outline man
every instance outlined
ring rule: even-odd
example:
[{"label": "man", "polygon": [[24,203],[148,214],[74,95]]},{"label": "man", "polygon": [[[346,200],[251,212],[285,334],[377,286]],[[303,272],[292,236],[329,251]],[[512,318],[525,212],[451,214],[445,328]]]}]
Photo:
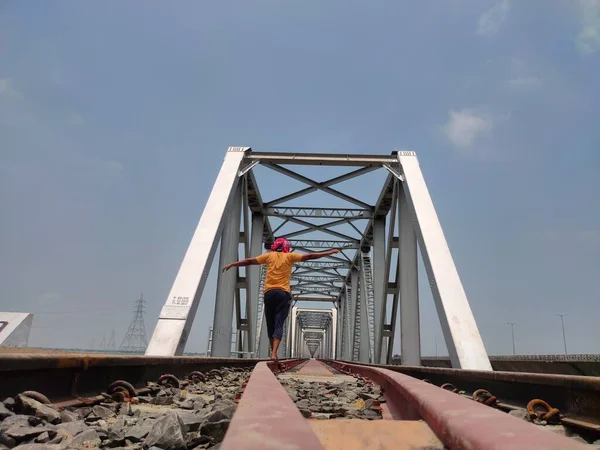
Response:
[{"label": "man", "polygon": [[271,359],[277,359],[277,353],[282,337],[284,324],[287,317],[292,300],[290,282],[293,263],[317,259],[339,253],[339,250],[335,249],[323,252],[305,254],[290,252],[290,242],[284,238],[277,238],[271,247],[271,251],[253,258],[249,258],[229,264],[223,268],[223,273],[233,267],[266,264],[267,272],[264,287],[264,306],[268,335],[271,347]]}]

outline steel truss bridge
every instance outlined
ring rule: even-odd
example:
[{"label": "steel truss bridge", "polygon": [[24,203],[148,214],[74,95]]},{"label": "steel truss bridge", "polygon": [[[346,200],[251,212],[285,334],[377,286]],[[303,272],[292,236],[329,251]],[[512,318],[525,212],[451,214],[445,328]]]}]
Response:
[{"label": "steel truss bridge", "polygon": [[[229,147],[203,212],[162,310],[146,352],[148,356],[180,356],[184,351],[197,309],[203,294],[207,277],[219,246],[217,287],[212,332],[211,357],[245,356],[267,358],[269,350],[263,314],[263,289],[265,270],[263,266],[253,266],[222,272],[221,268],[230,262],[262,253],[285,225],[294,224],[298,229],[283,234],[291,241],[294,251],[309,252],[332,248],[342,250],[337,255],[297,264],[293,272],[292,289],[294,304],[286,324],[279,357],[315,357],[370,363],[391,363],[396,332],[399,326],[402,365],[421,366],[417,253],[420,249],[453,368],[492,370],[490,363],[415,153],[411,151],[396,151],[388,155],[267,153],[254,151],[248,147]],[[305,185],[301,190],[266,201],[259,189],[255,168],[260,165]],[[380,174],[381,192],[370,203],[357,199],[336,185],[373,172]],[[297,166],[337,166],[346,168],[346,173],[319,182],[297,172]],[[318,191],[344,201],[349,207],[333,208],[330,204],[304,204],[300,207],[289,204]],[[334,307],[319,309],[301,307],[304,301],[329,303]]]}]

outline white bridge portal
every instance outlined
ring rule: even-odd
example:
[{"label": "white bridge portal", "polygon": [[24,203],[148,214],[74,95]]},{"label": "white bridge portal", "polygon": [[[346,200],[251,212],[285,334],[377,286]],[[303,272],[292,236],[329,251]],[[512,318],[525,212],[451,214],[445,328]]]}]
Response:
[{"label": "white bridge portal", "polygon": [[[249,147],[229,147],[225,158],[146,351],[147,355],[179,355],[183,353],[217,248],[220,242],[219,269],[215,304],[211,349],[211,356],[227,357],[231,355],[232,333],[237,337],[235,354],[266,357],[269,351],[262,309],[263,267],[251,266],[222,273],[220,269],[227,263],[262,253],[266,244],[274,239],[282,225],[273,230],[270,218],[303,227],[286,235],[295,251],[312,251],[338,247],[342,253],[319,260],[300,263],[294,268],[292,292],[295,303],[287,322],[281,347],[284,356],[314,356],[374,363],[391,363],[396,328],[400,328],[402,365],[421,365],[417,252],[420,249],[453,368],[491,370],[490,363],[415,154],[411,151],[400,151],[387,155],[369,155],[253,152]],[[258,164],[304,184],[305,188],[273,200],[263,201],[253,169]],[[381,194],[370,204],[359,200],[332,186],[374,171],[381,173]],[[349,168],[347,173],[324,181],[316,181],[293,170],[290,166],[341,166]],[[288,203],[318,190],[348,202],[348,208],[333,208],[326,204],[293,206]],[[333,308],[319,310],[296,307],[297,302],[321,301],[333,304]],[[351,226],[359,237],[340,231],[340,225]],[[357,222],[366,222],[361,230]]]},{"label": "white bridge portal", "polygon": [[0,312],[0,346],[7,347],[27,347],[28,342],[33,319],[33,314],[29,313],[3,312]]}]

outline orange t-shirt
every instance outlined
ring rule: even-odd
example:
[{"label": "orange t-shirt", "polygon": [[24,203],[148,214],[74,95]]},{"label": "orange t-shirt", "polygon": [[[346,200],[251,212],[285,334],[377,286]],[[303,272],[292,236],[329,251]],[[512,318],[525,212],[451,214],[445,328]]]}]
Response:
[{"label": "orange t-shirt", "polygon": [[259,255],[256,259],[260,264],[266,264],[267,268],[267,272],[264,287],[264,292],[274,289],[280,289],[291,293],[290,281],[293,264],[301,261],[302,254],[298,253],[269,252],[264,254]]}]

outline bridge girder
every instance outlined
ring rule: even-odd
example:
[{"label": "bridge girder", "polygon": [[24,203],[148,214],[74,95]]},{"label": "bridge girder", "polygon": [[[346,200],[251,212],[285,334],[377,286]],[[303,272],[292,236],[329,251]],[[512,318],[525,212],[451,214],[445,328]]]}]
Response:
[{"label": "bridge girder", "polygon": [[[303,351],[295,335],[312,325],[326,329],[320,350],[340,358],[368,362],[389,362],[392,356],[398,311],[401,312],[401,352],[403,364],[420,365],[420,346],[417,265],[417,252],[420,248],[453,367],[491,371],[491,366],[414,152],[401,151],[386,155],[299,154],[255,152],[248,147],[230,147],[225,158],[146,351],[147,355],[182,355],[199,304],[216,249],[220,242],[219,268],[236,259],[257,255],[285,227],[294,225],[296,229],[285,232],[296,251],[311,251],[335,246],[342,251],[336,256],[296,264],[293,273],[293,292],[295,301],[323,301],[335,304],[328,323],[323,320],[326,314],[313,313],[287,319],[282,350],[285,357]],[[264,280],[264,271],[250,265],[242,278],[239,269],[218,274],[211,354],[215,356],[246,355],[265,356],[267,345],[260,288]],[[263,201],[254,171],[258,165],[308,186],[268,201]],[[384,172],[381,194],[374,203],[364,202],[334,186],[375,171]],[[289,168],[297,165],[349,167],[348,172],[323,181],[316,181]],[[321,192],[345,201],[350,207],[336,208],[327,205],[296,206],[286,204],[314,192]],[[231,349],[232,330],[236,333],[237,348]],[[281,222],[275,229],[271,219]],[[355,224],[362,221],[367,223],[361,228]],[[231,326],[235,310],[235,327]]]}]

